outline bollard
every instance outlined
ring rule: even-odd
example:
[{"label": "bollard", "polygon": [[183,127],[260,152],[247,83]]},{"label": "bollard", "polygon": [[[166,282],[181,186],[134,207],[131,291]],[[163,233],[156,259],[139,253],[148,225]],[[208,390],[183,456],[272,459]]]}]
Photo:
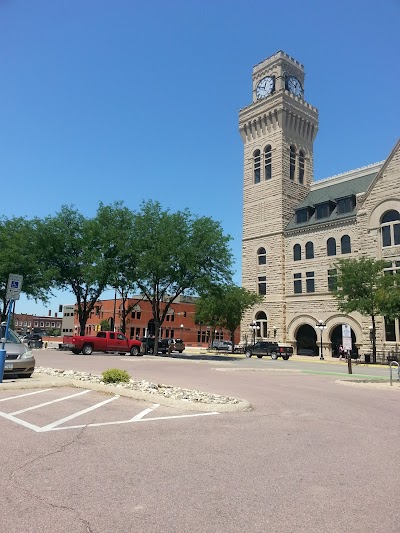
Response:
[{"label": "bollard", "polygon": [[3,347],[1,350],[0,348],[0,383],[4,382],[3,381],[4,371],[6,356],[6,351]]},{"label": "bollard", "polygon": [[348,366],[348,374],[352,374],[352,365],[351,354],[348,354],[347,360]]}]

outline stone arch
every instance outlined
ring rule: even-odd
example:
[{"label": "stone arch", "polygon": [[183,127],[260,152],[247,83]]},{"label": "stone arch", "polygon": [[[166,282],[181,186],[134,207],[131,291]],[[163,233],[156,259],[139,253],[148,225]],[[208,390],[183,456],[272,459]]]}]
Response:
[{"label": "stone arch", "polygon": [[380,228],[381,219],[385,212],[391,210],[396,210],[400,212],[400,199],[392,198],[394,199],[384,199],[379,203],[375,205],[370,214],[367,226],[369,230],[377,229],[376,230]]}]

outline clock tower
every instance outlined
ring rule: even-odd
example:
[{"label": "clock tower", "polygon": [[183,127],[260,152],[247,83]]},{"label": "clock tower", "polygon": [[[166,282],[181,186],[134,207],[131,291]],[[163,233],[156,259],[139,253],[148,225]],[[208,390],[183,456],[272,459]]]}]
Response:
[{"label": "clock tower", "polygon": [[295,208],[308,194],[313,177],[313,144],[318,128],[318,110],[306,102],[304,96],[304,66],[281,50],[254,67],[252,77],[252,103],[239,112],[239,129],[244,145],[243,223],[242,266],[242,286],[264,296],[264,302],[246,314],[242,323],[242,332],[246,331],[251,321],[256,320],[260,327],[258,336],[269,340],[273,337],[284,342],[286,335],[285,312],[285,252],[284,229],[295,214]]}]

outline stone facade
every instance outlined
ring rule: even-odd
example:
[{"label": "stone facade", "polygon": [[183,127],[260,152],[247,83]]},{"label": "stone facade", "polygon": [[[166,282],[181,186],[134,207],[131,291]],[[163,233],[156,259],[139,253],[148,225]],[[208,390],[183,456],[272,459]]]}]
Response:
[{"label": "stone facade", "polygon": [[[280,51],[253,68],[253,103],[239,112],[239,129],[244,145],[242,279],[243,286],[264,295],[263,303],[246,313],[242,322],[241,337],[244,342],[253,334],[248,325],[255,320],[259,327],[257,334],[260,338],[291,343],[299,353],[318,353],[321,339],[316,323],[321,320],[326,326],[322,333],[323,355],[336,355],[342,340],[342,325],[350,325],[352,334],[352,350],[365,355],[370,349],[370,319],[357,314],[345,315],[338,310],[329,288],[329,279],[334,277],[336,259],[365,256],[388,259],[400,268],[400,214],[397,224],[394,212],[400,213],[400,148],[398,143],[385,162],[374,164],[313,183],[313,143],[318,130],[318,110],[304,100],[304,68],[299,62]],[[399,323],[386,325],[381,316],[377,321],[376,337],[378,350],[394,350],[400,340]],[[395,221],[383,222],[394,215]],[[393,242],[388,242],[390,233]]]}]

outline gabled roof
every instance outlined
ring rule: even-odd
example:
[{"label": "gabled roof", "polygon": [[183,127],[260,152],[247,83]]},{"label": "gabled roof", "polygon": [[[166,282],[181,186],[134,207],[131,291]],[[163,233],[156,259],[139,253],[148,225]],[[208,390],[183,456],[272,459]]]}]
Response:
[{"label": "gabled roof", "polygon": [[[296,210],[309,207],[312,208],[319,204],[327,202],[334,202],[338,199],[356,195],[366,191],[378,173],[381,168],[383,163],[378,163],[322,180],[314,182],[309,193],[305,199],[297,206]],[[296,223],[296,214],[285,228],[291,230],[300,228],[313,226],[318,224],[355,217],[357,210],[357,205],[351,213],[338,214],[336,206],[329,217],[317,220],[314,213],[307,222]]]}]

